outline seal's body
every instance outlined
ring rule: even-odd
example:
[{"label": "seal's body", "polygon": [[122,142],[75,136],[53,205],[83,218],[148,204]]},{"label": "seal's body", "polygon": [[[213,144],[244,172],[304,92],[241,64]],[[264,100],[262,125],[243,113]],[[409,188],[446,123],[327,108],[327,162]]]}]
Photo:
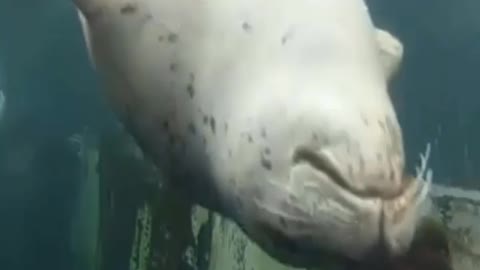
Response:
[{"label": "seal's body", "polygon": [[190,194],[194,201],[231,218],[244,229],[249,236],[279,260],[302,266],[317,257],[320,249],[360,259],[379,246],[386,247],[390,254],[402,253],[410,244],[420,186],[417,181],[404,181],[404,154],[401,130],[387,91],[387,82],[398,67],[401,57],[401,44],[387,32],[374,29],[364,2],[359,0],[294,0],[272,1],[244,0],[76,0],[91,60],[105,81],[108,96],[120,118],[142,147],[177,186]]}]

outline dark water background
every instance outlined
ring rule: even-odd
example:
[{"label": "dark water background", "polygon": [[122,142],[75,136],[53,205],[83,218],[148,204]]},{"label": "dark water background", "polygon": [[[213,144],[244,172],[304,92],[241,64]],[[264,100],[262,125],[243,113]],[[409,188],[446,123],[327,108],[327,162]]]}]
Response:
[{"label": "dark water background", "polygon": [[[68,0],[0,0],[0,86],[6,93],[8,105],[5,121],[0,129],[0,270],[36,269],[63,270],[73,269],[69,250],[70,224],[72,209],[80,180],[78,162],[66,139],[87,125],[96,130],[112,129],[112,118],[98,90],[95,77],[88,64],[75,14]],[[410,170],[428,141],[433,143],[431,165],[434,170],[434,181],[455,185],[480,188],[479,174],[480,146],[476,140],[480,137],[480,3],[476,0],[369,0],[375,24],[394,33],[405,45],[405,58],[398,77],[394,82],[392,93],[403,129]]]}]

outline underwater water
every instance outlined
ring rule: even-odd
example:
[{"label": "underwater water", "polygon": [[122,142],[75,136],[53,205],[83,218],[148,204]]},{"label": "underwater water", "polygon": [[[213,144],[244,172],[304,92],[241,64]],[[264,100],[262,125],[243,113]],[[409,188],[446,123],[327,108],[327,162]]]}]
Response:
[{"label": "underwater water", "polygon": [[[76,13],[69,0],[0,0],[0,270],[48,269],[53,270],[158,270],[163,269],[234,270],[293,269],[275,261],[263,253],[232,223],[205,209],[192,206],[162,187],[162,175],[143,157],[130,137],[121,130],[103,96],[95,73],[89,63]],[[433,170],[435,210],[446,227],[455,270],[480,269],[480,165],[480,96],[480,16],[480,2],[476,0],[401,0],[368,0],[368,4],[374,23],[396,35],[404,46],[404,60],[391,86],[392,99],[403,130],[408,171],[413,172],[427,143],[431,143],[431,154],[428,166]],[[326,265],[317,269],[335,269]]]}]

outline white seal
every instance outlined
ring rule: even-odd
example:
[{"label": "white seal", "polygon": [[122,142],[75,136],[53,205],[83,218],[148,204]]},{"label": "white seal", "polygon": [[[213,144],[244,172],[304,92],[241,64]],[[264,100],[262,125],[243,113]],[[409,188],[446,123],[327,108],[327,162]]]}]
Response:
[{"label": "white seal", "polygon": [[243,0],[76,0],[89,55],[96,69],[104,79],[106,92],[116,113],[144,150],[169,177],[172,183],[185,192],[193,201],[231,218],[257,243],[278,260],[295,265],[313,264],[323,250],[358,260],[378,251],[393,255],[402,254],[409,247],[415,226],[418,203],[424,199],[428,185],[404,173],[404,149],[401,129],[387,90],[388,82],[400,65],[403,49],[401,43],[388,32],[374,28],[363,0],[294,0],[272,1]]}]

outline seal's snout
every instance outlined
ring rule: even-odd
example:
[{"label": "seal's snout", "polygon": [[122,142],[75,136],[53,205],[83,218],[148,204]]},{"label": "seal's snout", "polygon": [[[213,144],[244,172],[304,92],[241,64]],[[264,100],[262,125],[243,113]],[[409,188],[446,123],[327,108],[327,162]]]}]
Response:
[{"label": "seal's snout", "polygon": [[382,198],[391,198],[396,197],[396,194],[392,192],[386,192],[382,190],[375,189],[375,187],[370,187],[369,189],[361,190],[350,184],[349,180],[343,173],[332,153],[328,148],[324,149],[315,149],[305,146],[298,146],[295,150],[292,158],[293,164],[299,164],[303,163],[309,165],[318,172],[321,172],[327,179],[335,184],[340,188],[349,192],[356,196],[366,198],[371,198],[375,197]]},{"label": "seal's snout", "polygon": [[271,179],[263,182],[263,198],[255,201],[258,217],[263,225],[260,230],[268,249],[294,261],[310,261],[315,259],[315,255],[326,250],[345,255],[354,260],[369,260],[371,254],[380,254],[395,257],[403,254],[409,249],[419,218],[422,214],[422,203],[426,201],[432,177],[425,167],[428,154],[422,157],[422,164],[415,177],[403,177],[404,186],[397,195],[390,197],[371,196],[367,194],[358,194],[349,185],[347,176],[343,175],[336,159],[328,149],[328,145],[317,147],[310,145],[301,145],[294,148],[288,182],[281,184]]}]

